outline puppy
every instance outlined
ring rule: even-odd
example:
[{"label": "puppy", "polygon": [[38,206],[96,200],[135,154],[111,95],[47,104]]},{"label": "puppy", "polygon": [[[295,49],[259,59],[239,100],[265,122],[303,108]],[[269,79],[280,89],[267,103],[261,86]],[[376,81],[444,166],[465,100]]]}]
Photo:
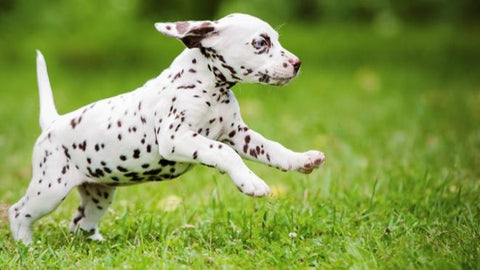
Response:
[{"label": "puppy", "polygon": [[282,47],[278,40],[278,33],[262,20],[245,14],[233,14],[216,21],[192,21],[168,23],[156,23],[155,28],[164,35],[181,40],[187,48],[160,75],[134,91],[95,102],[72,112],[59,116],[55,107],[44,58],[39,51],[37,58],[37,71],[40,96],[40,123],[42,132],[35,144],[33,152],[33,176],[25,196],[8,210],[13,238],[27,244],[32,242],[31,226],[34,221],[55,209],[73,187],[77,187],[81,197],[81,203],[71,222],[70,230],[74,231],[78,228],[91,232],[91,239],[102,240],[97,224],[111,203],[117,186],[177,178],[196,164],[212,167],[228,174],[240,191],[251,196],[261,197],[269,194],[269,187],[243,163],[242,156],[284,170],[294,170],[307,174],[320,166],[326,157],[320,151],[294,152],[250,129],[242,120],[239,107],[231,88],[241,82],[274,85],[284,85],[297,75],[300,67],[300,60]]}]

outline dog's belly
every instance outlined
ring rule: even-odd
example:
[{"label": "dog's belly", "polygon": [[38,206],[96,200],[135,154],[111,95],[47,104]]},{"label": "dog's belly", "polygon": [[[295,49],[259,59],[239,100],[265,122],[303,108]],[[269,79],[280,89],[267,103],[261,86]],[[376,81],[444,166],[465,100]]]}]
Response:
[{"label": "dog's belly", "polygon": [[140,166],[124,164],[124,166],[118,166],[114,169],[110,169],[107,167],[101,167],[95,168],[87,167],[87,171],[85,173],[90,181],[102,183],[109,185],[116,186],[136,184],[144,182],[155,181],[160,181],[173,179],[181,175],[190,169],[194,165],[189,163],[180,163],[162,159],[156,160],[149,163],[144,163]]},{"label": "dog's belly", "polygon": [[96,143],[92,145],[87,144],[86,152],[78,147],[86,147],[81,144],[76,147],[70,146],[70,150],[71,161],[89,181],[97,182],[115,185],[123,185],[132,184],[149,181],[158,181],[175,178],[187,171],[193,165],[189,163],[182,163],[164,159],[158,152],[158,145],[155,140],[153,135],[147,135],[144,140],[139,139],[144,136],[136,137],[131,135],[132,140],[127,136],[121,141],[117,141],[112,144],[112,139],[109,134],[99,134],[95,137],[100,141],[105,141],[105,143]]}]

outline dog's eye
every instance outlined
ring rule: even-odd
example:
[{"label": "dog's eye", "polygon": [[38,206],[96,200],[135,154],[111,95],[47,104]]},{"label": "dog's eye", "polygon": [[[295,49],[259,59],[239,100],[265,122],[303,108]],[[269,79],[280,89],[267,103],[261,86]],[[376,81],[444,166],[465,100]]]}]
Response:
[{"label": "dog's eye", "polygon": [[261,36],[257,38],[252,41],[252,45],[257,49],[265,48],[266,47],[270,47],[270,38],[269,40],[268,36],[262,34]]},{"label": "dog's eye", "polygon": [[263,47],[267,45],[267,41],[263,38],[259,38],[261,39],[257,39],[256,42],[256,47]]}]

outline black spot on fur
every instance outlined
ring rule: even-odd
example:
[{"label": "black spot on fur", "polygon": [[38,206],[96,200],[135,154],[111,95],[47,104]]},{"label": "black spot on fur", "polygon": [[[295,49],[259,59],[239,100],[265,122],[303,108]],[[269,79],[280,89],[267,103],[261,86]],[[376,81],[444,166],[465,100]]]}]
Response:
[{"label": "black spot on fur", "polygon": [[121,172],[127,172],[129,171],[125,168],[121,166],[117,166],[117,170]]},{"label": "black spot on fur", "polygon": [[159,162],[160,165],[162,166],[166,166],[170,165],[172,166],[176,164],[176,163],[177,162],[164,159],[161,159]]},{"label": "black spot on fur", "polygon": [[82,149],[80,150],[84,151],[86,150],[86,146],[87,146],[86,140],[83,141],[83,142],[78,145],[79,149]]},{"label": "black spot on fur", "polygon": [[147,171],[143,172],[143,175],[157,175],[162,172],[162,168],[157,168],[159,169],[154,169]]},{"label": "black spot on fur", "polygon": [[141,153],[139,149],[135,149],[133,154],[133,158],[137,159],[140,158],[140,153]]},{"label": "black spot on fur", "polygon": [[75,128],[77,124],[74,117],[73,119],[72,117],[70,124],[73,130]]},{"label": "black spot on fur", "polygon": [[66,146],[62,145],[63,149],[64,149],[64,153],[67,158],[67,159],[71,159],[71,156],[69,155],[68,148]]},{"label": "black spot on fur", "polygon": [[177,89],[192,89],[196,87],[194,84],[190,84],[192,85],[182,85],[177,87]]}]

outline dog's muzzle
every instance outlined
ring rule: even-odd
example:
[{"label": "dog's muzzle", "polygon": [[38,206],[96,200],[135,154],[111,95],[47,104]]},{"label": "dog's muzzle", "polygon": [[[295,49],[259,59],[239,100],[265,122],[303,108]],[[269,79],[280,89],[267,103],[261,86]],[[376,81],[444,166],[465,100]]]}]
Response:
[{"label": "dog's muzzle", "polygon": [[301,64],[301,60],[297,58],[298,59],[291,59],[289,60],[290,64],[292,64],[294,71],[295,76],[298,72],[300,68]]}]

